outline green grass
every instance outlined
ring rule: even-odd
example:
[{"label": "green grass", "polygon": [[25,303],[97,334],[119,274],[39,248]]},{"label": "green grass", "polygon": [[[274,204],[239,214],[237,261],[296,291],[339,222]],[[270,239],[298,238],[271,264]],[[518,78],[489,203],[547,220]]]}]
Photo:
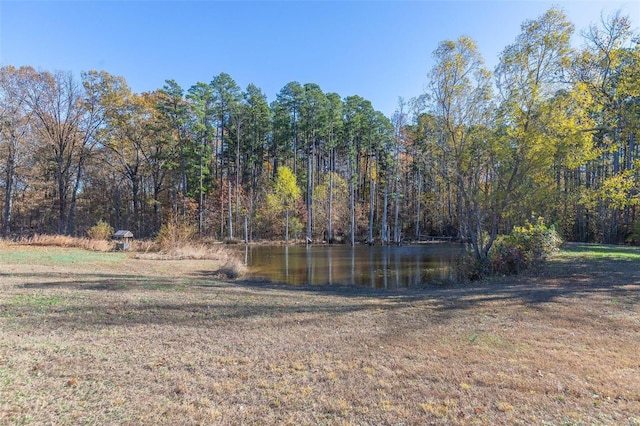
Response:
[{"label": "green grass", "polygon": [[[26,294],[22,295],[16,295],[7,299],[4,303],[0,303],[0,318],[17,317],[19,318],[26,315],[39,315],[50,312],[51,310],[66,306],[71,302],[72,298],[55,296],[49,296],[38,294]],[[18,322],[12,325],[18,326]]]},{"label": "green grass", "polygon": [[630,246],[609,245],[599,244],[593,244],[571,243],[563,246],[560,252],[562,257],[573,258],[582,258],[590,260],[611,260],[634,261],[640,261],[640,247]]},{"label": "green grass", "polygon": [[54,306],[58,305],[62,303],[62,298],[53,296],[49,297],[41,295],[34,294],[32,295],[17,295],[9,300],[9,305],[18,305],[27,306],[35,308],[41,308]]},{"label": "green grass", "polygon": [[0,251],[0,263],[23,264],[58,265],[65,264],[106,263],[116,263],[122,261],[127,255],[123,253],[112,253],[94,252],[77,249],[66,249],[56,248],[51,250],[43,250],[33,251],[29,250],[11,251]]}]

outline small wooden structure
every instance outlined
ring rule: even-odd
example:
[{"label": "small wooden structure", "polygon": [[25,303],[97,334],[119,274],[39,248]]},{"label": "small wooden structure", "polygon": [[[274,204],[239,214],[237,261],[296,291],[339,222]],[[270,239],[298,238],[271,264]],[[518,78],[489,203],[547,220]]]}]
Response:
[{"label": "small wooden structure", "polygon": [[133,238],[133,233],[127,230],[118,230],[114,235],[114,239],[118,240],[116,241],[116,250],[129,250],[131,247],[131,242]]}]

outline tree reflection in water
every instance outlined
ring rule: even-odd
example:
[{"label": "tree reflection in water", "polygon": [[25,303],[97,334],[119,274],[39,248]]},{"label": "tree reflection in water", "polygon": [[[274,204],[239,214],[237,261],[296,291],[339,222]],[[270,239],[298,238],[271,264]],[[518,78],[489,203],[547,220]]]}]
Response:
[{"label": "tree reflection in water", "polygon": [[354,246],[248,246],[245,250],[245,259],[252,277],[282,283],[297,285],[329,285],[336,284],[365,286],[388,289],[413,287],[438,283],[452,279],[455,273],[454,269],[456,261],[462,250],[462,246],[457,244],[426,244],[411,246]]}]

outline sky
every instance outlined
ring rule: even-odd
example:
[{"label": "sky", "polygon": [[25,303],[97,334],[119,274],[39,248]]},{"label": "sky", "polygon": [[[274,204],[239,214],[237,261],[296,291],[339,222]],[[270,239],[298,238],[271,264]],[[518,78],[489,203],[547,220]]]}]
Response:
[{"label": "sky", "polygon": [[44,71],[69,70],[79,77],[81,71],[102,70],[124,77],[135,93],[160,89],[168,79],[173,79],[186,90],[197,82],[208,82],[224,71],[243,89],[250,83],[259,86],[271,102],[288,82],[315,83],[326,93],[335,92],[343,97],[357,95],[371,101],[375,109],[390,117],[397,108],[399,96],[407,99],[424,94],[428,83],[427,74],[434,64],[432,54],[439,42],[464,35],[475,39],[490,69],[496,66],[501,50],[515,41],[523,21],[536,19],[552,6],[560,7],[576,27],[573,43],[576,47],[582,44],[579,32],[617,10],[629,16],[635,29],[640,28],[640,2],[635,0],[617,1],[549,1],[539,0],[485,1],[388,0],[368,1],[240,1],[116,0],[106,1],[0,0],[0,66],[31,66]]}]

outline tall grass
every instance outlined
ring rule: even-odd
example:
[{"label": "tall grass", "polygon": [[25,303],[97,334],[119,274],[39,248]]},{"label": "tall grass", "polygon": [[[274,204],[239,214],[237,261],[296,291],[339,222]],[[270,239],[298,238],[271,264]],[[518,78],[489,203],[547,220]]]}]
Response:
[{"label": "tall grass", "polygon": [[37,234],[31,237],[19,239],[17,244],[39,246],[47,246],[71,248],[78,248],[91,251],[104,252],[112,251],[115,247],[114,242],[110,241],[85,238],[80,238],[61,235],[39,235]]},{"label": "tall grass", "polygon": [[[220,244],[205,243],[196,239],[193,234],[176,229],[168,229],[155,240],[137,240],[132,243],[131,250],[136,258],[154,260],[212,260],[221,265],[218,271],[220,275],[232,278],[238,278],[246,273],[246,267],[235,251]],[[23,238],[14,243],[0,239],[0,250],[12,244],[37,246],[73,248],[96,252],[109,252],[115,250],[115,242],[101,239],[80,238],[61,235],[34,235],[33,237]]]}]

